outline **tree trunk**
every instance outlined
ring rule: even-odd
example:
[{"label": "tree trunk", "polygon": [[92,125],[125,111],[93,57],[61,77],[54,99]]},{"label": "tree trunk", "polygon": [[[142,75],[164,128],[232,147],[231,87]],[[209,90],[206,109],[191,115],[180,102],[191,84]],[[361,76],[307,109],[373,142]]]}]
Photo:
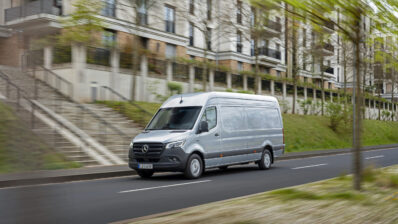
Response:
[{"label": "tree trunk", "polygon": [[[355,190],[361,190],[362,172],[361,146],[361,137],[362,125],[361,106],[362,102],[361,91],[361,76],[360,67],[361,63],[360,54],[360,37],[358,36],[355,45],[355,68],[354,75],[355,75],[354,79],[355,83],[354,99],[354,107],[353,130],[353,163],[354,173],[353,184]],[[357,35],[361,35],[360,34],[359,31]]]}]

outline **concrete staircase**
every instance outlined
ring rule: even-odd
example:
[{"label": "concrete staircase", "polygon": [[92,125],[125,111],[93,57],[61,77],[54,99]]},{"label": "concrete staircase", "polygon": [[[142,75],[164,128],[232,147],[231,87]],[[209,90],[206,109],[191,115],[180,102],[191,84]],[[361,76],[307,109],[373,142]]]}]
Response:
[{"label": "concrete staircase", "polygon": [[[36,99],[36,101],[83,131],[86,137],[92,139],[91,142],[104,148],[111,153],[99,152],[105,157],[111,158],[114,164],[120,164],[126,162],[128,158],[128,147],[131,139],[141,131],[141,128],[113,110],[104,106],[95,104],[81,104],[73,102],[69,99],[44,82],[34,78],[32,75],[22,72],[17,69],[1,69],[13,82],[24,91],[27,96],[32,99]],[[51,142],[55,149],[64,154],[70,159],[88,166],[98,164],[95,159],[91,158],[84,150],[78,148],[45,124],[38,122],[34,127],[34,131],[48,141],[46,142]],[[0,91],[5,95],[5,87],[0,87]],[[118,157],[112,159],[112,156]]]}]

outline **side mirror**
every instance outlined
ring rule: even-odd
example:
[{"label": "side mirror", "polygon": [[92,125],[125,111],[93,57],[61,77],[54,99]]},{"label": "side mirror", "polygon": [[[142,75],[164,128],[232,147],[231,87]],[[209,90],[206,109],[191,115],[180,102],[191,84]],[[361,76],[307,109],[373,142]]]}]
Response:
[{"label": "side mirror", "polygon": [[201,121],[199,125],[199,133],[206,132],[210,131],[208,129],[208,122],[206,121]]}]

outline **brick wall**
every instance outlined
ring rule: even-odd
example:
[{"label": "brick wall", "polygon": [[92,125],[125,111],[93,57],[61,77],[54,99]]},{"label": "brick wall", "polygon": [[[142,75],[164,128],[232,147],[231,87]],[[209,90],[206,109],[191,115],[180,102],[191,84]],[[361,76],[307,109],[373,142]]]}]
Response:
[{"label": "brick wall", "polygon": [[20,56],[20,43],[18,37],[19,36],[14,35],[14,36],[7,38],[0,38],[0,65],[15,66],[19,66]]}]

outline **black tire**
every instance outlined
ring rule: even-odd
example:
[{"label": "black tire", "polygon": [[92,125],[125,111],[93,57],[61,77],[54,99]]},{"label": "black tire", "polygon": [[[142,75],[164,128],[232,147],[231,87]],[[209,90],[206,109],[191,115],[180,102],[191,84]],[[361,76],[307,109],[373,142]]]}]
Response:
[{"label": "black tire", "polygon": [[266,149],[266,150],[263,151],[261,159],[258,163],[259,169],[262,170],[266,170],[271,168],[272,162],[272,157],[270,151]]},{"label": "black tire", "polygon": [[155,173],[154,172],[153,170],[136,170],[138,175],[142,178],[146,178],[144,179],[148,178],[153,177],[151,176]]},{"label": "black tire", "polygon": [[202,174],[204,169],[203,166],[203,162],[200,156],[196,154],[192,154],[189,158],[184,172],[185,177],[189,179],[195,179],[199,178]]},{"label": "black tire", "polygon": [[227,170],[228,166],[222,166],[217,168],[221,169],[219,170]]}]

